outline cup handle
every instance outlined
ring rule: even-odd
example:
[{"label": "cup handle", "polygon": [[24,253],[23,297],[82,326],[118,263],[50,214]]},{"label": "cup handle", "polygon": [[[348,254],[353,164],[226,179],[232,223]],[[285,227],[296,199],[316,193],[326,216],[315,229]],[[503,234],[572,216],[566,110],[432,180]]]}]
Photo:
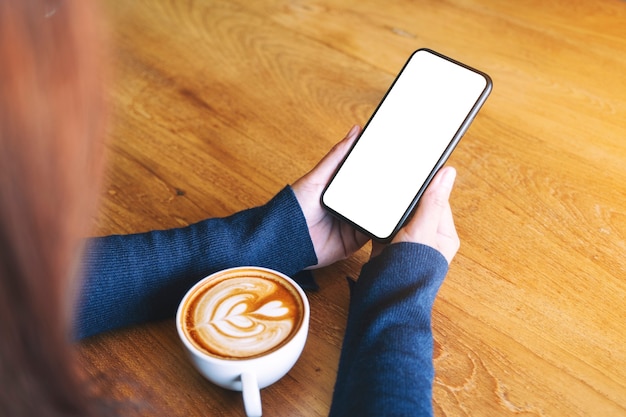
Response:
[{"label": "cup handle", "polygon": [[262,409],[260,391],[257,381],[256,374],[252,372],[246,372],[241,375],[242,387],[242,391],[245,410],[247,417],[262,417]]}]

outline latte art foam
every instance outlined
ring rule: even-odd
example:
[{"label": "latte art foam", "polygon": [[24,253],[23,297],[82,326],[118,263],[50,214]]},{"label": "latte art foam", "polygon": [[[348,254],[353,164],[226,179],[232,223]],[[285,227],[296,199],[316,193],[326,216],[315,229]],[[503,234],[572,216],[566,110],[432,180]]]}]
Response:
[{"label": "latte art foam", "polygon": [[209,354],[223,358],[250,358],[276,349],[289,339],[301,324],[302,316],[302,304],[294,289],[288,288],[272,276],[240,276],[221,279],[200,288],[196,294],[189,301],[185,315],[185,331],[194,345]]}]

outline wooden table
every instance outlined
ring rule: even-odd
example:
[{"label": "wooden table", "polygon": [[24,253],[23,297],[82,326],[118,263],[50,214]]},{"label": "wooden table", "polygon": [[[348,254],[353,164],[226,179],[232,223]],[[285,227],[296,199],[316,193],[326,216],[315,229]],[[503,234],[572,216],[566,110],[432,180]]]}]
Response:
[{"label": "wooden table", "polygon": [[[113,48],[112,120],[110,134],[110,164],[97,223],[97,234],[137,232],[179,226],[259,205],[310,169],[354,123],[364,124],[410,52],[423,46],[432,48],[490,73],[495,90],[449,162],[460,171],[452,202],[462,245],[435,304],[433,323],[436,342],[434,404],[437,416],[626,416],[626,2],[617,0],[521,1],[477,0],[424,1],[324,0],[110,0],[105,3]],[[123,415],[194,416],[242,416],[241,395],[214,387],[193,370],[178,341],[173,320],[100,335],[80,344],[81,363],[113,397],[125,402]],[[300,361],[285,378],[262,392],[266,416],[322,416],[328,413],[346,318],[348,291],[344,276],[355,276],[368,255],[367,247],[350,259],[315,273],[321,290],[309,294],[312,308],[311,334]]]}]

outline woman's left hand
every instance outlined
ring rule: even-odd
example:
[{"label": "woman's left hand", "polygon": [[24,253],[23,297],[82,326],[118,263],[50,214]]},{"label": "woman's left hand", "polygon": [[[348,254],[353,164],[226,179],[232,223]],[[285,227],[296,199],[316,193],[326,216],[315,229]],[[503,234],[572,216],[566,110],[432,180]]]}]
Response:
[{"label": "woman's left hand", "polygon": [[354,126],[342,141],[335,145],[327,155],[308,173],[293,184],[292,188],[306,219],[310,235],[318,260],[316,268],[328,265],[348,257],[361,247],[368,241],[368,237],[333,216],[321,206],[320,201],[321,194],[334,172],[349,150],[360,131],[360,126]]}]

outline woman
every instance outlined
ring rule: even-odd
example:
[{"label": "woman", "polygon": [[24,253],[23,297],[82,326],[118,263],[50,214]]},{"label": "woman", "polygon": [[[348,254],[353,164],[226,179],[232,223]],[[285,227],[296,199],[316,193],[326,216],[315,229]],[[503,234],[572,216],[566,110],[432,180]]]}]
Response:
[{"label": "woman", "polygon": [[[0,218],[0,414],[14,416],[111,415],[93,399],[76,368],[70,339],[171,315],[183,292],[198,279],[215,270],[234,265],[255,264],[294,274],[304,268],[319,267],[349,256],[366,242],[366,238],[330,217],[318,204],[321,190],[359,132],[357,126],[308,174],[282,191],[267,204],[223,219],[209,219],[185,228],[125,236],[111,236],[89,240],[81,251],[101,176],[102,164],[103,88],[97,14],[88,2],[20,1],[0,0]],[[388,247],[375,246],[372,255],[352,289],[348,322],[331,411],[331,415],[425,415],[432,413],[431,397],[433,373],[430,316],[435,295],[459,246],[448,200],[456,171],[443,168],[424,195],[415,216]],[[285,254],[291,247],[299,247],[297,253]]]},{"label": "woman", "polygon": [[94,11],[83,2],[27,1],[0,0],[0,324],[0,414],[4,416],[58,416],[87,414],[89,403],[79,378],[68,342],[73,282],[67,280],[76,264],[77,236],[87,233],[88,215],[95,198],[101,169],[101,146],[103,109],[100,61],[93,53],[97,38]]}]

